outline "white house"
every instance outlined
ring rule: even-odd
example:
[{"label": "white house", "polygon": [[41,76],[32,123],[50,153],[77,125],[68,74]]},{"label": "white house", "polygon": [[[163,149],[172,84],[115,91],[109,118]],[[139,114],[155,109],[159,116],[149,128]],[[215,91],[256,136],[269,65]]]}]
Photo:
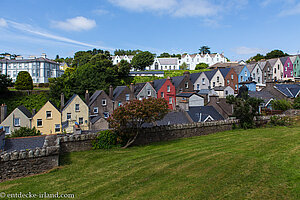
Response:
[{"label": "white house", "polygon": [[254,80],[257,84],[258,85],[262,85],[263,83],[262,84],[263,78],[262,80],[263,73],[258,63],[254,63],[254,64],[247,65],[248,71],[249,69],[251,76],[253,82]]},{"label": "white house", "polygon": [[14,83],[16,80],[17,76],[20,71],[28,71],[31,76],[33,80],[33,83],[48,83],[48,78],[53,78],[60,77],[63,73],[63,71],[59,69],[60,64],[54,61],[47,58],[46,54],[42,54],[42,56],[38,58],[34,57],[31,57],[27,59],[23,59],[23,57],[17,57],[17,58],[13,60],[9,59],[4,59],[0,60],[0,72],[1,74],[5,74],[11,77]]},{"label": "white house", "polygon": [[216,70],[208,71],[204,72],[200,74],[200,75],[194,83],[194,90],[212,89],[213,88],[219,86],[224,86],[224,78],[222,74],[219,69],[214,69]]},{"label": "white house", "polygon": [[219,97],[220,98],[225,98],[229,95],[235,95],[234,93],[234,89],[231,87],[229,86],[225,87],[227,86],[217,86],[219,87],[215,87],[214,90],[217,94]]},{"label": "white house", "polygon": [[185,63],[188,65],[188,69],[193,70],[195,70],[196,65],[200,63],[205,63],[211,66],[217,63],[223,63],[227,62],[227,59],[223,56],[225,55],[217,53],[215,54],[183,54],[181,58],[179,63],[180,65],[184,63]]},{"label": "white house", "polygon": [[146,70],[178,70],[180,69],[179,64],[179,59],[177,58],[155,58],[153,63],[150,67],[146,67]]},{"label": "white house", "polygon": [[131,63],[132,59],[134,56],[132,55],[127,55],[121,56],[117,55],[115,56],[111,56],[113,64],[115,65],[119,63],[120,62],[122,61],[120,60],[125,60],[129,63]]}]

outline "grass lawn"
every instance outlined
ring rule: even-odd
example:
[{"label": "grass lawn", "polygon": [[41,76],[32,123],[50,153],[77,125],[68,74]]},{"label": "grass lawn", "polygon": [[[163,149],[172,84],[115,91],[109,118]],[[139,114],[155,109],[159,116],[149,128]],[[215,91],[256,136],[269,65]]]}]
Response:
[{"label": "grass lawn", "polygon": [[74,193],[77,199],[190,199],[300,199],[300,125],[292,127],[279,127],[248,130],[235,130],[209,135],[153,144],[147,146],[124,149],[101,150],[71,153],[62,157],[61,162],[62,166],[48,173],[0,183],[0,192],[12,193],[21,192],[41,193],[45,192],[52,193]]}]

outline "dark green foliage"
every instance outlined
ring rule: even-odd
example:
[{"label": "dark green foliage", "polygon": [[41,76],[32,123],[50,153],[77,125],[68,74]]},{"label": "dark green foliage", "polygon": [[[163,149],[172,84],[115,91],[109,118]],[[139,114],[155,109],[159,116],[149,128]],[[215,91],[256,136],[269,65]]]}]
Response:
[{"label": "dark green foliage", "polygon": [[180,65],[180,70],[187,70],[188,66],[185,62],[183,63],[182,63],[181,67]]},{"label": "dark green foliage", "polygon": [[300,109],[300,96],[294,99],[293,108],[296,109]]},{"label": "dark green foliage", "polygon": [[207,54],[210,54],[211,53],[210,48],[211,47],[206,46],[202,46],[201,48],[200,46],[199,53]]},{"label": "dark green foliage", "polygon": [[33,88],[33,82],[32,78],[28,72],[26,71],[22,71],[18,73],[14,87],[16,88],[14,89],[21,90],[32,90]]},{"label": "dark green foliage", "polygon": [[176,57],[181,58],[181,54],[172,54],[172,55],[168,53],[165,52],[161,54],[157,57],[160,58]]},{"label": "dark green foliage", "polygon": [[120,77],[124,77],[128,76],[128,75],[130,71],[131,67],[130,63],[129,63],[125,60],[121,60],[119,64],[117,65],[118,67],[118,74]]},{"label": "dark green foliage", "polygon": [[12,86],[12,80],[13,79],[9,78],[9,76],[2,74],[0,74],[0,93],[4,93],[8,92],[8,88],[6,88]]},{"label": "dark green foliage", "polygon": [[134,56],[131,62],[132,67],[138,70],[143,70],[147,67],[153,64],[154,60],[154,54],[153,54],[148,51],[143,51],[145,52],[141,52]]},{"label": "dark green foliage", "polygon": [[106,131],[101,131],[97,137],[95,141],[93,141],[92,146],[93,144],[93,149],[109,149],[116,145],[117,143],[117,135],[114,131],[108,130],[104,130]]},{"label": "dark green foliage", "polygon": [[271,104],[273,109],[276,110],[280,110],[285,111],[292,108],[292,106],[291,102],[288,101],[284,99],[280,100],[272,100]]},{"label": "dark green foliage", "polygon": [[199,63],[198,65],[197,63],[195,70],[199,70],[208,68],[210,66],[208,64],[204,63]]},{"label": "dark green foliage", "polygon": [[100,49],[95,49],[91,50],[85,51],[80,51],[76,52],[74,58],[72,62],[72,67],[76,67],[84,65],[88,63],[89,63],[93,56],[100,54],[104,55],[107,59],[110,59],[110,55],[109,51],[104,51]]},{"label": "dark green foliage", "polygon": [[35,136],[41,135],[41,132],[34,127],[32,129],[27,127],[21,127],[17,130],[16,130],[13,132],[12,133],[9,137],[11,138],[20,137]]},{"label": "dark green foliage", "polygon": [[269,124],[272,126],[289,126],[293,125],[293,119],[291,117],[285,116],[271,116]]},{"label": "dark green foliage", "polygon": [[128,55],[135,55],[140,52],[142,51],[140,50],[130,50],[116,49],[114,52],[115,57],[117,55],[121,56]]},{"label": "dark green foliage", "polygon": [[261,54],[257,54],[256,56],[252,57],[246,61],[248,63],[252,61],[256,61],[256,62],[263,59],[267,59],[278,58],[286,56],[288,56],[288,54],[283,52],[284,51],[278,50],[272,50],[272,51],[267,53],[266,56],[265,56]]}]

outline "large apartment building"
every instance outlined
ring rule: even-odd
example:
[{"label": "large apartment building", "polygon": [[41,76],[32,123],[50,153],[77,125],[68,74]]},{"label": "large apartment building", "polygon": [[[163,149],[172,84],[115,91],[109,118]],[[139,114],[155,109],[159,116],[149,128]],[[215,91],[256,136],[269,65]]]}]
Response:
[{"label": "large apartment building", "polygon": [[13,82],[15,82],[18,74],[21,71],[28,71],[31,76],[33,80],[33,83],[48,83],[48,78],[55,78],[61,76],[64,72],[59,68],[60,64],[56,62],[47,58],[45,53],[40,56],[42,57],[31,57],[27,59],[23,59],[23,57],[16,57],[16,59],[10,59],[10,57],[6,57],[5,59],[0,60],[0,72],[1,74],[5,74],[12,78]]}]

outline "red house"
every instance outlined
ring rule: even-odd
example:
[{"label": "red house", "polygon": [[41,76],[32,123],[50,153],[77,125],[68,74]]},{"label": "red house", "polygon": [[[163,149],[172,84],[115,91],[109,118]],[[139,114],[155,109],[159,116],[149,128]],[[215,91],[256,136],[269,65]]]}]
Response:
[{"label": "red house", "polygon": [[154,87],[157,93],[157,98],[163,98],[167,100],[169,105],[169,109],[174,110],[176,105],[176,92],[175,87],[172,83],[170,78],[169,77],[166,79],[159,79],[154,81],[153,84]]}]

